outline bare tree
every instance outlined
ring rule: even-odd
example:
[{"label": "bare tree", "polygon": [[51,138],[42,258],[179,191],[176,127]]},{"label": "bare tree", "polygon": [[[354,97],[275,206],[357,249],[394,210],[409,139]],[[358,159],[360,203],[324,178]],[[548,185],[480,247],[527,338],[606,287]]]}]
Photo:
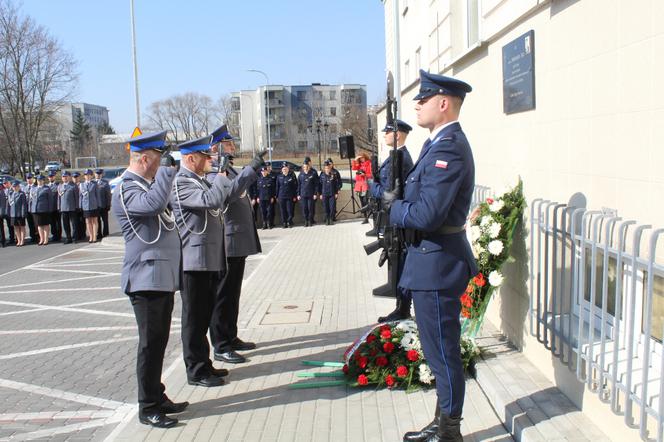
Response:
[{"label": "bare tree", "polygon": [[190,92],[180,95],[176,95],[163,100],[153,102],[149,107],[147,117],[151,124],[162,130],[169,130],[177,142],[192,139],[205,135],[214,129],[211,124],[217,111],[210,97]]},{"label": "bare tree", "polygon": [[22,163],[27,162],[33,164],[37,143],[42,126],[50,114],[67,102],[76,82],[75,62],[72,56],[61,47],[58,41],[29,17],[23,17],[10,0],[0,0],[0,130],[8,156],[2,159],[23,171]]},{"label": "bare tree", "polygon": [[349,135],[353,135],[356,147],[371,151],[375,143],[375,135],[369,133],[369,118],[365,108],[355,105],[344,105],[342,108],[341,123],[341,128],[340,132]]}]

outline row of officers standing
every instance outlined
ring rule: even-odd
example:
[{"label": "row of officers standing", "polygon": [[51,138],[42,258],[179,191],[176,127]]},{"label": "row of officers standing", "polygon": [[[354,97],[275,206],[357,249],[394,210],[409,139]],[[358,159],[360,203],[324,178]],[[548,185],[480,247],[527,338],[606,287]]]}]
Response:
[{"label": "row of officers standing", "polygon": [[[178,171],[167,152],[166,131],[130,139],[130,163],[113,195],[112,210],[120,225],[126,245],[121,284],[133,307],[138,327],[139,340],[137,358],[139,419],[141,423],[161,428],[170,428],[178,422],[167,414],[182,412],[188,406],[187,402],[174,403],[167,396],[161,378],[164,355],[169,336],[175,291],[180,291],[182,301],[181,336],[188,384],[204,387],[222,386],[229,370],[213,367],[213,360],[236,364],[246,362],[245,357],[237,352],[255,349],[256,343],[243,341],[238,336],[239,302],[246,258],[261,251],[249,189],[258,179],[258,172],[265,164],[262,158],[265,152],[258,155],[242,170],[233,169],[231,160],[235,147],[225,125],[208,136],[180,144],[178,149],[183,157]],[[213,170],[213,156],[219,159],[219,166]]]},{"label": "row of officers standing", "polygon": [[294,207],[297,202],[301,203],[302,214],[305,228],[315,224],[316,201],[320,200],[323,206],[326,225],[333,224],[336,218],[336,202],[343,183],[339,171],[335,168],[331,158],[325,161],[323,170],[320,174],[311,165],[310,157],[305,157],[301,171],[297,177],[289,168],[288,163],[283,163],[280,174],[274,176],[267,166],[261,167],[261,175],[258,179],[256,185],[250,189],[254,203],[260,207],[263,222],[261,226],[265,229],[274,227],[275,209],[275,202],[278,201],[283,228],[293,227]]},{"label": "row of officers standing", "polygon": [[109,235],[108,215],[111,204],[111,190],[108,181],[103,178],[103,169],[98,169],[94,172],[89,168],[84,174],[81,182],[79,172],[71,173],[65,170],[62,174],[62,182],[57,182],[57,175],[55,171],[49,171],[48,176],[27,174],[25,185],[17,180],[6,180],[0,181],[2,188],[0,192],[0,243],[3,247],[13,243],[19,247],[25,244],[26,234],[29,234],[31,242],[46,245],[51,241],[61,241],[63,229],[65,234],[64,245],[83,240],[87,234],[89,242],[100,241],[102,237]]}]

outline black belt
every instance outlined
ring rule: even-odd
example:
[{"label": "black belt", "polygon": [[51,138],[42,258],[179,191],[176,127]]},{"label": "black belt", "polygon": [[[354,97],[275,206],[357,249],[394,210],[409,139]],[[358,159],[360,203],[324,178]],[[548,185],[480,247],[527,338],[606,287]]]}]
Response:
[{"label": "black belt", "polygon": [[423,240],[435,236],[439,236],[450,235],[462,232],[465,230],[465,225],[459,226],[451,226],[443,225],[434,231],[428,232],[407,228],[404,229],[404,239],[406,243],[410,244],[414,244],[418,243]]}]

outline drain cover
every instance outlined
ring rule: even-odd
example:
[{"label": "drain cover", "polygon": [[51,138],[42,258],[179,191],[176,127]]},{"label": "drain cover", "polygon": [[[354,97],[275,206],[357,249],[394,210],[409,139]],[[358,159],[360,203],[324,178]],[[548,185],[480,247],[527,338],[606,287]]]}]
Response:
[{"label": "drain cover", "polygon": [[273,302],[268,307],[259,324],[266,325],[295,324],[307,323],[310,322],[311,317],[311,313],[313,309],[313,301],[308,300],[295,303],[291,301],[287,302]]}]

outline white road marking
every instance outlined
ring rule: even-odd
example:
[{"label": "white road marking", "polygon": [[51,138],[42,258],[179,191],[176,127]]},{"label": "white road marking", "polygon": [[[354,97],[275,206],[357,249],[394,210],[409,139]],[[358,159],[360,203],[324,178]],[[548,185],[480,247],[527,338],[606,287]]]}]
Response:
[{"label": "white road marking", "polygon": [[103,278],[111,276],[116,276],[114,275],[95,275],[93,276],[89,276],[74,278],[70,278],[58,280],[52,280],[35,282],[18,284],[2,286],[0,286],[0,291],[8,288],[13,288],[31,286],[36,285],[59,284],[59,283],[75,281],[86,280],[90,279]]},{"label": "white road marking", "polygon": [[132,340],[136,340],[139,336],[132,336],[130,337],[120,338],[96,341],[53,347],[10,354],[4,355],[0,355],[0,360],[7,360],[21,357],[37,355],[78,348],[81,348],[121,342]]},{"label": "white road marking", "polygon": [[50,411],[40,412],[18,413],[10,413],[0,414],[0,421],[19,421],[40,420],[49,419],[53,420],[62,419],[96,419],[112,417],[116,412],[112,410],[80,410],[76,411]]},{"label": "white road marking", "polygon": [[50,268],[40,264],[39,268],[47,268],[55,270],[59,270],[62,267],[68,267],[91,266],[97,266],[101,264],[106,265],[119,265],[123,263],[124,262],[120,261],[115,262],[105,262],[101,263],[97,262],[87,263],[62,263],[64,264],[56,263],[49,263]]},{"label": "white road marking", "polygon": [[[52,292],[74,292],[88,290],[88,291],[109,290],[118,290],[122,288],[119,286],[114,287],[98,287],[68,288],[46,289],[18,290],[7,290],[3,291],[3,294],[31,293]],[[44,285],[51,283],[49,282],[45,282]]]},{"label": "white road marking", "polygon": [[[134,314],[128,313],[115,312],[73,308],[58,306],[51,306],[36,304],[24,303],[5,301],[0,301],[0,305],[8,305],[24,307],[34,307],[37,309],[32,311],[49,310],[53,310],[71,312],[93,314],[109,316],[117,316],[134,318]],[[0,316],[6,316],[19,313],[28,312],[31,310],[22,310],[24,311],[2,313]]]},{"label": "white road marking", "polygon": [[114,410],[127,405],[126,403],[79,394],[32,384],[13,381],[5,379],[0,379],[0,387],[20,391],[26,393],[37,395],[50,397],[97,407]]},{"label": "white road marking", "polygon": [[96,275],[119,276],[121,275],[121,273],[113,272],[89,271],[80,270],[80,271],[75,270],[55,269],[48,268],[33,265],[25,268],[27,270],[32,270],[51,271],[55,272],[76,273]]}]

